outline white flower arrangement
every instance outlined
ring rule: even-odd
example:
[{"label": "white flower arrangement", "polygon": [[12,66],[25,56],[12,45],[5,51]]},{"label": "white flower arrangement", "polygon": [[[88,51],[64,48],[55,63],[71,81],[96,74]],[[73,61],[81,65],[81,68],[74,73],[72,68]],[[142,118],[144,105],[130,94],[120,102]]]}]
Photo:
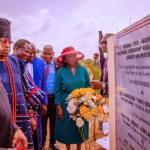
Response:
[{"label": "white flower arrangement", "polygon": [[[80,88],[82,89],[77,89],[72,92],[67,98],[68,104],[67,110],[70,115],[70,118],[75,121],[76,121],[76,125],[80,128],[83,127],[84,123],[84,121],[92,122],[95,118],[96,119],[100,121],[104,119],[103,118],[109,115],[109,99],[105,97],[103,98],[100,94],[96,93],[93,89],[89,88]],[[106,114],[108,115],[105,115]]]}]

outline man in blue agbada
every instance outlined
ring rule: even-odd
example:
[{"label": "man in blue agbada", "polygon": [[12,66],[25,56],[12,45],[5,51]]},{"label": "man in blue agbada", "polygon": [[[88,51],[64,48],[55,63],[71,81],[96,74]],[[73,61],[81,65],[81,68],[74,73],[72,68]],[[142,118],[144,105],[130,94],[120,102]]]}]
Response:
[{"label": "man in blue agbada", "polygon": [[[9,29],[6,34],[4,39],[2,41],[2,51],[0,55],[0,76],[4,87],[7,93],[7,94],[12,112],[13,120],[16,125],[18,125],[28,139],[28,149],[34,149],[33,144],[32,134],[31,123],[29,122],[33,122],[34,116],[41,101],[44,97],[45,93],[35,86],[35,85],[30,75],[26,70],[22,61],[18,58],[12,55],[9,55],[11,46],[11,32]],[[10,26],[10,21],[6,20],[9,24]]]},{"label": "man in blue agbada", "polygon": [[[0,149],[7,149],[12,150],[11,149],[16,143],[16,141],[21,140],[24,148],[24,150],[28,149],[27,148],[27,139],[22,132],[18,126],[13,122],[11,109],[10,106],[6,91],[3,86],[3,82],[2,84],[1,79],[0,77],[0,123],[1,121],[0,126]],[[9,29],[9,25],[8,24],[4,19],[0,18],[0,54],[3,50],[1,45],[4,41],[3,37],[4,38],[6,33]]]}]

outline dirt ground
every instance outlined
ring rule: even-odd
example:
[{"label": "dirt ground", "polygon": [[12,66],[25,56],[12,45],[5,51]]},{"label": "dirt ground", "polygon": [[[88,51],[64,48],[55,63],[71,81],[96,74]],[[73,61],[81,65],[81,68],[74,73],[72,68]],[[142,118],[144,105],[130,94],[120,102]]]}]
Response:
[{"label": "dirt ground", "polygon": [[[96,133],[96,139],[98,139],[104,137],[103,132],[103,131],[98,129],[98,122],[96,123],[97,127],[96,125],[96,131],[95,129]],[[97,144],[94,140],[91,146],[91,150],[106,150],[103,148],[98,144]],[[49,146],[49,140],[50,136],[48,133],[47,138],[47,139],[45,147],[42,148],[42,150],[52,150]],[[57,144],[61,149],[62,150],[66,150],[66,146],[64,144],[57,142]],[[71,150],[76,150],[77,149],[75,144],[72,144],[71,146]],[[86,145],[82,144],[82,148],[80,149],[85,150],[85,146]],[[49,123],[48,125],[48,132],[49,130]],[[91,132],[91,124],[90,126],[90,130]],[[89,133],[93,134],[92,133],[92,132]]]}]

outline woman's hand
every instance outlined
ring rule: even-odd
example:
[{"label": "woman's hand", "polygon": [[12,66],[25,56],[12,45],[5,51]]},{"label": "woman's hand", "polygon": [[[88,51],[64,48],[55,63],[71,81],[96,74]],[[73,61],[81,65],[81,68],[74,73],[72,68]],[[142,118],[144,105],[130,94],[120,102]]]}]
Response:
[{"label": "woman's hand", "polygon": [[57,104],[57,113],[58,117],[60,120],[64,120],[63,111],[60,103],[58,106]]},{"label": "woman's hand", "polygon": [[37,125],[35,118],[30,118],[31,125],[32,129],[32,134],[36,131]]},{"label": "woman's hand", "polygon": [[12,147],[14,147],[17,141],[20,140],[22,143],[24,147],[24,150],[27,150],[27,144],[28,142],[26,137],[20,129],[16,131],[13,138],[12,143]]}]

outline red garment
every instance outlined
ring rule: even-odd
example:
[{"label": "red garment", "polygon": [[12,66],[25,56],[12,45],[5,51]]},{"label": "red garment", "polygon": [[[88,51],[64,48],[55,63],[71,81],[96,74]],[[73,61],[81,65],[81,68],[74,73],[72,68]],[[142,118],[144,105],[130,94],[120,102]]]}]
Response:
[{"label": "red garment", "polygon": [[48,79],[49,73],[50,68],[49,67],[50,63],[47,64],[46,73],[46,79]]}]

